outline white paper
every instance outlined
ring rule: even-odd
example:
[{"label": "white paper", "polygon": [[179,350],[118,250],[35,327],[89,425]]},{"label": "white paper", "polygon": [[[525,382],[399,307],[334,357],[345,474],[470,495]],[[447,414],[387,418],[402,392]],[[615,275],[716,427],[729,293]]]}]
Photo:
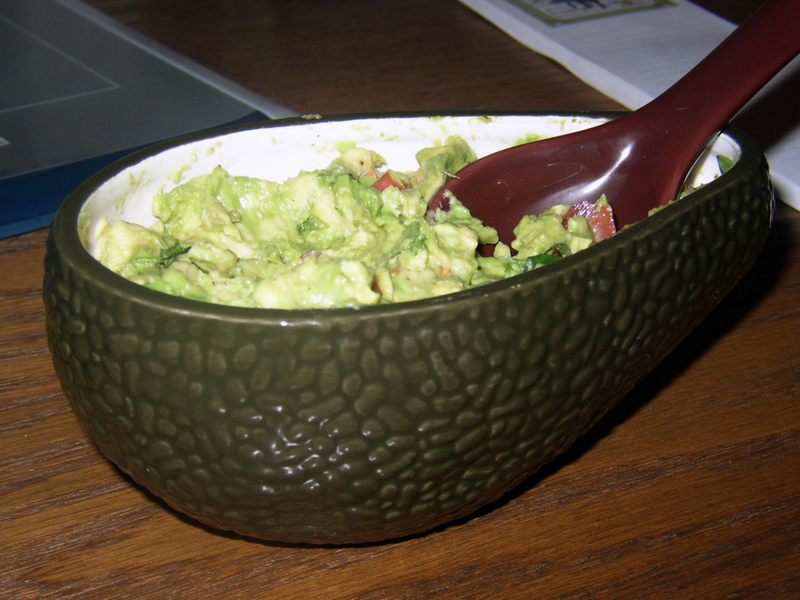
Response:
[{"label": "white paper", "polygon": [[[735,29],[735,25],[686,0],[635,0],[599,2],[588,0],[460,0],[524,45],[558,62],[590,85],[629,108],[635,109],[650,101],[678,80],[708,54]],[[800,78],[800,58],[796,58],[736,116],[732,123],[744,129],[760,142],[769,160],[775,186],[780,199],[800,211],[800,103],[795,98]],[[652,8],[614,13],[614,5],[630,5],[662,4]],[[556,19],[565,16],[576,19],[553,25],[541,10],[548,10]]]}]

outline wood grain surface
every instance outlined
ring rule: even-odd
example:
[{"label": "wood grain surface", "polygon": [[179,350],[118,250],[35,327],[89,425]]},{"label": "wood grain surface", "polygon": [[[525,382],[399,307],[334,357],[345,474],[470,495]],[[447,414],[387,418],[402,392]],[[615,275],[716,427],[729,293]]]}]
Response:
[{"label": "wood grain surface", "polygon": [[[171,510],[104,459],[88,439],[61,392],[47,348],[41,290],[46,230],[0,240],[0,598],[300,598],[350,599],[619,598],[800,598],[800,214],[779,204],[771,237],[758,262],[726,299],[677,350],[576,445],[505,498],[469,518],[421,536],[383,544],[319,548],[266,543],[208,529]],[[89,0],[91,4],[137,30],[254,91],[304,113],[386,112],[412,110],[616,109],[621,108],[550,61],[521,46],[455,0],[308,1],[212,0]],[[701,3],[736,22],[746,17],[758,1]]]}]

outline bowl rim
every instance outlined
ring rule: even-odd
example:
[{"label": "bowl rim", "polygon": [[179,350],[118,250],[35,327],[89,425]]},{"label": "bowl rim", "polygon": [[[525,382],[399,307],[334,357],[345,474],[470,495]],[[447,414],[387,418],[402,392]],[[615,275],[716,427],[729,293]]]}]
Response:
[{"label": "bowl rim", "polygon": [[106,180],[147,158],[174,147],[206,139],[248,130],[276,128],[325,122],[413,118],[474,117],[538,117],[612,119],[624,115],[626,111],[540,111],[416,111],[385,113],[360,113],[325,115],[309,115],[220,127],[175,137],[141,149],[114,162],[90,176],[69,193],[56,213],[49,235],[48,254],[55,250],[71,267],[81,272],[106,293],[116,296],[124,296],[138,304],[165,311],[215,320],[292,326],[304,324],[318,325],[325,321],[359,318],[389,317],[461,306],[491,294],[511,293],[549,275],[555,275],[592,259],[596,253],[613,245],[624,244],[629,237],[637,234],[645,221],[651,227],[660,227],[679,214],[689,210],[737,181],[746,170],[756,168],[764,154],[755,140],[746,133],[734,127],[727,128],[722,132],[740,148],[740,157],[728,171],[681,200],[665,206],[647,219],[623,228],[615,236],[564,260],[503,280],[489,283],[446,295],[404,302],[331,308],[289,309],[241,307],[194,300],[160,292],[130,281],[101,264],[84,246],[79,236],[79,218],[84,204]]}]

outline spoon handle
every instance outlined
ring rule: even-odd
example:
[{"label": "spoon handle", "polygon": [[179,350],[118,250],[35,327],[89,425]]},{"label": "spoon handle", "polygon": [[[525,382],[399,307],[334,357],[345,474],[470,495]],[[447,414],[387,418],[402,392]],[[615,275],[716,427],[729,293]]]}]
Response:
[{"label": "spoon handle", "polygon": [[705,144],[710,136],[722,129],[733,116],[773,77],[800,51],[800,0],[768,0],[749,18],[695,67],[669,89],[642,109],[646,115],[658,113],[665,115],[663,124],[678,135],[683,145],[700,147]]}]

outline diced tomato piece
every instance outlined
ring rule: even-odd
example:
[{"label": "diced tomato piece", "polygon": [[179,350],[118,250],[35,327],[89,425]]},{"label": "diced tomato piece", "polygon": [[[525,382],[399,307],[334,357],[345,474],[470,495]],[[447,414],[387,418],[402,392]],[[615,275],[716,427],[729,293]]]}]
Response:
[{"label": "diced tomato piece", "polygon": [[389,187],[396,187],[402,190],[407,188],[399,179],[397,179],[391,171],[387,171],[371,186],[381,192]]},{"label": "diced tomato piece", "polygon": [[577,215],[582,215],[588,219],[588,216],[594,209],[597,204],[584,200],[572,206],[564,216],[564,226],[566,227],[569,219]]},{"label": "diced tomato piece", "polygon": [[596,205],[594,210],[587,218],[594,235],[596,241],[600,241],[611,237],[616,234],[616,229],[613,217],[613,212],[611,206],[607,204],[603,204],[599,206]]},{"label": "diced tomato piece", "polygon": [[598,241],[609,238],[617,233],[617,227],[614,223],[614,212],[608,204],[604,204],[596,207],[589,221],[589,225],[591,225],[595,240]]},{"label": "diced tomato piece", "polygon": [[610,205],[606,204],[598,204],[586,201],[582,201],[571,208],[564,217],[564,226],[567,227],[568,219],[576,215],[581,215],[586,218],[592,230],[596,242],[612,237],[616,233],[616,229],[613,217],[613,211]]}]

